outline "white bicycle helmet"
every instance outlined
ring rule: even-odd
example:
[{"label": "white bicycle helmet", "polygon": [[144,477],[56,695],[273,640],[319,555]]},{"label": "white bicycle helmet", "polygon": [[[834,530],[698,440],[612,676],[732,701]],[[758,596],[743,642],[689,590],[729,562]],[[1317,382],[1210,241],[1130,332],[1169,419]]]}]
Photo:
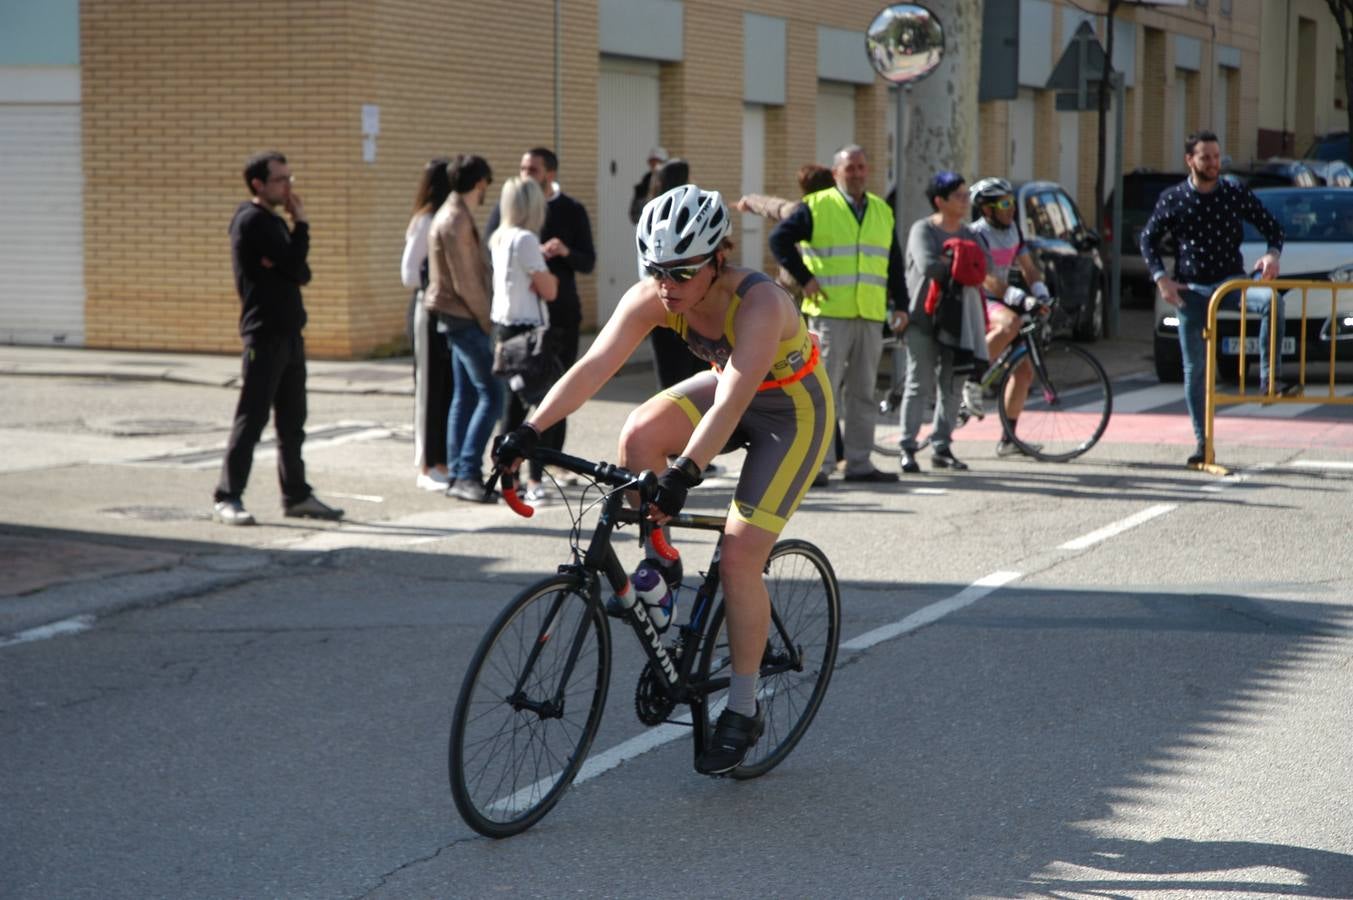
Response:
[{"label": "white bicycle helmet", "polygon": [[674,188],[649,201],[642,210],[636,230],[636,244],[641,263],[664,265],[679,260],[711,254],[731,229],[730,215],[718,191],[703,191],[694,184],[686,184]]},{"label": "white bicycle helmet", "polygon": [[971,202],[976,205],[992,202],[1006,196],[1013,196],[1013,188],[1007,180],[1000,178],[993,177],[982,179],[973,184],[969,191]]}]

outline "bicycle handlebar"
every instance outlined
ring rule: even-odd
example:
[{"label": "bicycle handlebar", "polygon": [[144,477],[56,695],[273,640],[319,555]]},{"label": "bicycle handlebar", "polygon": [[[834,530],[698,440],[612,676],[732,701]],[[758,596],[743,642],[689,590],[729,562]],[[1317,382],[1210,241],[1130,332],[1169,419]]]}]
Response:
[{"label": "bicycle handlebar", "polygon": [[[637,475],[623,467],[602,461],[594,462],[549,448],[539,447],[532,452],[530,458],[545,465],[553,465],[590,478],[616,488],[636,488],[639,494],[641,509],[650,502],[657,485],[657,475],[648,469]],[[536,510],[520,499],[514,474],[496,466],[486,488],[490,493],[501,479],[502,494],[507,505],[520,516],[530,519]],[[675,561],[681,555],[668,541],[661,528],[655,526],[640,516],[641,538],[648,537],[656,554],[669,561]]]}]

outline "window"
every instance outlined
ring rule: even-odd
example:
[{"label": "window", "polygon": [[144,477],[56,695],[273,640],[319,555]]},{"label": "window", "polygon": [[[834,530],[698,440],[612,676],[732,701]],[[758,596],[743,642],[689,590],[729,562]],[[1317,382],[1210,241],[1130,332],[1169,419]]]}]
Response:
[{"label": "window", "polygon": [[1057,198],[1067,230],[1068,239],[1077,242],[1086,238],[1086,228],[1073,200],[1064,192],[1058,191]]},{"label": "window", "polygon": [[1068,221],[1068,214],[1059,197],[1060,191],[1053,189],[1047,189],[1030,196],[1027,201],[1027,214],[1036,235],[1041,238],[1065,241],[1070,241],[1072,237],[1072,220]]}]

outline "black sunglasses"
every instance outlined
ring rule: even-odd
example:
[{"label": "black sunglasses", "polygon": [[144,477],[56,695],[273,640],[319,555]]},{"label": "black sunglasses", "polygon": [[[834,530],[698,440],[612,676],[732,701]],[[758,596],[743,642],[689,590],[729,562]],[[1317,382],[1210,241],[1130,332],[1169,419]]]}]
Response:
[{"label": "black sunglasses", "polygon": [[690,280],[706,265],[713,259],[712,254],[699,263],[679,266],[662,266],[650,263],[644,263],[643,268],[645,275],[659,281],[666,279],[676,284],[681,284]]}]

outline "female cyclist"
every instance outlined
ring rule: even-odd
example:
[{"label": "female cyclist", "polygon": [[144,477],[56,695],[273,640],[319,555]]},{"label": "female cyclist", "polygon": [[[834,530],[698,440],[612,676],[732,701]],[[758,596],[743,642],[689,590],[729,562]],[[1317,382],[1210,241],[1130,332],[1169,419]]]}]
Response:
[{"label": "female cyclist", "polygon": [[760,736],[764,720],[756,698],[758,672],[770,625],[770,602],[762,574],[772,546],[811,483],[825,455],[836,415],[831,390],[815,342],[789,296],[765,274],[728,264],[730,216],[719,194],[687,183],[652,199],[642,210],[635,238],[645,277],[629,289],[589,350],[557,383],[525,423],[500,439],[493,458],[499,465],[513,468],[534,449],[540,433],[578,408],[608,381],[654,328],[669,327],[681,335],[693,353],[714,365],[649,399],[631,413],[620,437],[619,462],[628,469],[661,471],[651,518],[660,525],[682,509],[689,489],[699,484],[706,465],[725,448],[746,446],[747,454],[729,511],[720,564],[726,607],[733,669],[727,706],[719,717],[708,749],[696,762],[697,771],[719,775],[737,767]]}]

